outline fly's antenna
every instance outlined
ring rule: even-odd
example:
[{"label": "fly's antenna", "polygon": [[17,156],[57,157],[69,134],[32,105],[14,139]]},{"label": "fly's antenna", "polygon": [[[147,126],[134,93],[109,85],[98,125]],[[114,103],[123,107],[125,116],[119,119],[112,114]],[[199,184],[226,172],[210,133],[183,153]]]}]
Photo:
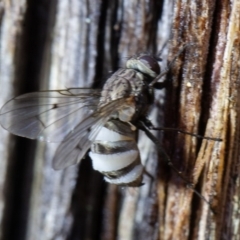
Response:
[{"label": "fly's antenna", "polygon": [[194,188],[195,187],[193,183],[188,180],[173,164],[170,158],[165,151],[161,146],[160,141],[150,132],[148,128],[144,123],[143,121],[139,121],[140,126],[139,127],[140,129],[144,131],[149,138],[157,147],[158,151],[161,155],[163,159],[167,164],[167,165],[171,167],[176,174],[182,179],[184,180],[187,185],[187,188],[191,189],[196,195],[206,203],[208,204],[211,210],[215,213],[216,212],[212,209],[211,204],[203,195]]},{"label": "fly's antenna", "polygon": [[158,80],[160,80],[163,76],[167,74],[172,67],[176,60],[182,53],[186,48],[193,45],[192,43],[188,43],[190,44],[186,44],[183,48],[179,50],[175,57],[173,59],[169,64],[166,69],[157,76],[149,85],[150,87],[154,87],[154,84],[158,82]]}]

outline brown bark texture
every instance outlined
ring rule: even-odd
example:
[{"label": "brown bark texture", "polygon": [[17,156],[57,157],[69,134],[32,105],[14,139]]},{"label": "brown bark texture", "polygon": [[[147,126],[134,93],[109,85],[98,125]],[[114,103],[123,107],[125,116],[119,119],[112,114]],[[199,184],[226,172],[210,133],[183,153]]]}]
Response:
[{"label": "brown bark texture", "polygon": [[[148,173],[144,177],[144,185],[139,188],[123,188],[105,183],[100,173],[93,171],[88,155],[79,164],[60,171],[53,171],[51,164],[57,144],[30,140],[14,136],[0,127],[0,239],[33,240],[93,240],[97,239],[112,240],[158,240],[203,240],[208,239],[219,240],[240,239],[239,213],[240,209],[240,181],[239,177],[240,155],[240,94],[240,0],[195,0],[191,1],[175,0],[164,1],[144,0],[90,0],[38,0],[1,0],[0,8],[0,106],[13,97],[28,92],[51,89],[63,89],[73,87],[87,87],[100,88],[109,75],[123,65],[127,58],[136,53],[147,51],[153,54],[161,54],[161,66],[163,71],[184,46],[189,44],[176,59],[170,70],[160,81],[168,80],[165,90],[155,90],[155,100],[148,117],[155,126],[176,128],[203,136],[222,139],[222,141],[209,140],[173,131],[153,131],[162,144],[156,147],[141,130],[138,139],[142,161]],[[174,165],[184,177],[194,184],[194,188],[204,197],[205,201],[195,194],[185,181],[166,164],[158,148],[164,149]]]}]

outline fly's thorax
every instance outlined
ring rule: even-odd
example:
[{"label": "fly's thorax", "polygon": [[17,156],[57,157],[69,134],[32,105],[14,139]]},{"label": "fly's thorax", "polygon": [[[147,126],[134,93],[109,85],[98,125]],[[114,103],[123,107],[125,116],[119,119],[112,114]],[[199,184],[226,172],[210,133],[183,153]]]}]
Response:
[{"label": "fly's thorax", "polygon": [[148,91],[148,86],[145,80],[146,76],[142,73],[134,69],[120,69],[116,72],[108,79],[103,88],[102,95],[100,101],[100,106],[104,105],[111,101],[113,101],[120,98],[124,98],[129,99],[125,105],[119,106],[119,108],[114,116],[124,122],[129,122],[134,119],[138,118],[139,114],[141,115],[141,109],[145,109],[148,108],[149,104],[147,97],[145,95],[149,95],[147,91]]},{"label": "fly's thorax", "polygon": [[102,95],[100,101],[101,104],[106,104],[107,102],[115,100],[119,98],[126,98],[133,95],[138,95],[142,90],[144,83],[144,76],[140,73],[132,69],[120,69],[114,73],[106,82],[103,88]]},{"label": "fly's thorax", "polygon": [[94,169],[102,173],[105,177],[105,181],[118,185],[139,186],[141,183],[143,171],[143,167],[140,160],[139,150],[135,139],[136,135],[136,132],[132,130],[132,128],[130,124],[122,122],[116,119],[111,119],[113,120],[109,120],[101,130],[96,139],[91,146],[91,150],[89,154],[92,160],[93,166]]}]

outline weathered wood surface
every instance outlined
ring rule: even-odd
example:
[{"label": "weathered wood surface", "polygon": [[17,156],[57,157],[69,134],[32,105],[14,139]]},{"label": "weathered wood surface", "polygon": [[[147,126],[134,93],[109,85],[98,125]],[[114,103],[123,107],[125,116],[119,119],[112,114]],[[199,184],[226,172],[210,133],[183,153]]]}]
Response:
[{"label": "weathered wood surface", "polygon": [[134,239],[175,239],[240,239],[239,222],[239,127],[239,123],[240,0],[202,1],[101,1],[64,0],[58,1],[0,1],[0,107],[13,96],[27,92],[42,89],[59,89],[69,87],[100,87],[103,80],[124,63],[127,57],[137,52],[146,51],[156,53],[168,42],[162,53],[162,69],[186,43],[193,43],[178,58],[167,76],[169,83],[165,91],[157,91],[154,107],[149,117],[155,125],[179,128],[186,131],[206,136],[222,138],[222,142],[203,140],[174,132],[155,133],[163,141],[162,145],[180,171],[197,185],[197,189],[211,204],[213,212],[208,205],[186,188],[186,183],[174,174],[157,153],[156,149],[142,132],[139,136],[139,144],[143,163],[147,160],[146,169],[155,178],[144,177],[145,185],[138,189],[124,189],[104,183],[100,174],[93,171],[91,167],[91,161],[86,157],[79,166],[73,166],[63,171],[54,171],[51,167],[51,161],[57,144],[32,141],[12,136],[5,129],[0,129],[0,197],[1,239],[31,240],[66,239],[119,239],[123,240]]}]

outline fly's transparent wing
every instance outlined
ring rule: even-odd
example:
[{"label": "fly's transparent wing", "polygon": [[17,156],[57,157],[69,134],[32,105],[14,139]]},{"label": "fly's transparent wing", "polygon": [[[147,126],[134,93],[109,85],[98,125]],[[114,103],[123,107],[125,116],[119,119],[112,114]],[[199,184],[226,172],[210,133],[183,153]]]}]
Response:
[{"label": "fly's transparent wing", "polygon": [[53,168],[57,170],[65,168],[71,165],[76,164],[83,158],[86,152],[90,147],[92,142],[96,137],[102,127],[109,119],[112,116],[126,103],[126,99],[118,99],[113,101],[102,107],[79,123],[72,132],[69,133],[64,140],[59,146],[56,152],[55,156],[53,160]]},{"label": "fly's transparent wing", "polygon": [[22,95],[12,99],[3,106],[0,113],[0,123],[5,129],[14,134],[32,139],[38,139],[51,142],[61,142],[65,137],[68,134],[85,118],[93,113],[97,108],[102,90],[96,89],[73,88],[64,90],[48,91],[35,92]]}]

